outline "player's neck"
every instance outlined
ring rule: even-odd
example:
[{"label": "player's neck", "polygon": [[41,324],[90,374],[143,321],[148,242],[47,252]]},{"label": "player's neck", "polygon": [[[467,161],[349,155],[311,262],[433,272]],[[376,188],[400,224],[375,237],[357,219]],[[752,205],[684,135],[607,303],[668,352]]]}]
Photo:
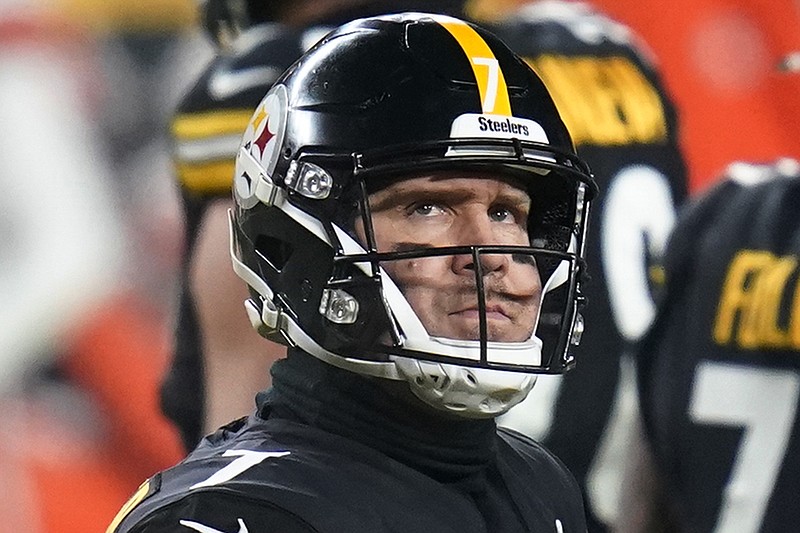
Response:
[{"label": "player's neck", "polygon": [[375,378],[367,378],[331,366],[301,352],[294,352],[287,359],[276,362],[273,368],[273,386],[266,401],[273,416],[292,419],[362,443],[441,481],[459,481],[482,470],[493,455],[496,436],[496,426],[493,420],[472,420],[457,418],[429,407],[408,392],[398,393],[406,383],[393,383]]}]

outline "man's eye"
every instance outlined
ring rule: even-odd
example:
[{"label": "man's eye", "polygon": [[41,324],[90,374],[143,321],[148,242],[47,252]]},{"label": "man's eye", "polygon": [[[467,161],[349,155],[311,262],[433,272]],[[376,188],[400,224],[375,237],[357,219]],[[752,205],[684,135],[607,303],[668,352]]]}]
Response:
[{"label": "man's eye", "polygon": [[511,221],[511,222],[515,221],[514,213],[510,209],[504,208],[493,208],[489,214],[490,218],[494,221],[500,222]]},{"label": "man's eye", "polygon": [[418,215],[425,216],[430,216],[440,214],[444,211],[439,205],[431,203],[424,203],[422,204],[418,204],[412,207],[411,212]]}]

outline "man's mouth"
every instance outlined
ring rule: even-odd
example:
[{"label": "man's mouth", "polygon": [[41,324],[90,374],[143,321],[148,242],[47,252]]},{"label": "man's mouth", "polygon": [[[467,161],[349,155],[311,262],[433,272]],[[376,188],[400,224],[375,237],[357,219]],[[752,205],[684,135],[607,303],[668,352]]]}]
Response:
[{"label": "man's mouth", "polygon": [[[511,319],[509,312],[502,305],[495,304],[486,306],[486,320],[510,321]],[[451,313],[449,315],[470,319],[479,320],[480,313],[478,307],[476,306],[467,308]]]}]

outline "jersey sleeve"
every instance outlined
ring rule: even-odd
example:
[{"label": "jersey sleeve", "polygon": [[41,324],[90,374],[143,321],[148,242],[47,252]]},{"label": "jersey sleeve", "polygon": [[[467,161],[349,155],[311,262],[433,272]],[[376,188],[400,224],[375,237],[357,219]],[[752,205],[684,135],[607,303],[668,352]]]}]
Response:
[{"label": "jersey sleeve", "polygon": [[[542,501],[547,509],[558,518],[556,528],[561,527],[560,531],[583,533],[587,530],[584,503],[581,489],[575,478],[567,467],[560,459],[538,442],[515,430],[505,427],[498,427],[500,437],[515,450],[522,463],[518,463],[515,458],[507,458],[507,477],[510,489],[514,492],[522,494],[532,490],[537,495],[535,499]],[[527,505],[519,501],[518,505]]]},{"label": "jersey sleeve", "polygon": [[177,499],[158,499],[157,476],[146,482],[120,511],[105,533],[173,533],[177,531],[208,533],[316,533],[316,529],[295,514],[269,502],[222,490],[202,489],[188,492]]}]

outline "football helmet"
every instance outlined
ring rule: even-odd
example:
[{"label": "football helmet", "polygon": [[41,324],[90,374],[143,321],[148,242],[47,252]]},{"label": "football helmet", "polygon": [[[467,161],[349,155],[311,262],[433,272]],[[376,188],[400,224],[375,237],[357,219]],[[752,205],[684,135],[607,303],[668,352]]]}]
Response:
[{"label": "football helmet", "polygon": [[[570,137],[546,89],[535,73],[500,41],[486,30],[452,17],[420,13],[405,13],[356,20],[333,31],[283,74],[257,108],[246,131],[236,161],[231,222],[231,252],[234,269],[250,286],[252,297],[245,304],[252,323],[263,336],[303,350],[335,366],[366,375],[406,381],[417,396],[434,407],[467,417],[494,417],[525,398],[539,373],[560,373],[573,365],[570,345],[578,342],[582,328],[580,283],[587,216],[596,187],[586,164],[576,156]],[[378,249],[369,196],[402,178],[444,171],[458,171],[508,177],[527,191],[531,199],[525,246],[504,246],[479,241],[469,246],[434,247],[422,245],[390,250]],[[472,267],[467,298],[462,284],[455,291],[472,302],[479,326],[471,336],[443,336],[409,299],[405,285],[393,274],[404,261],[432,261],[443,257],[466,258]],[[514,342],[492,336],[487,310],[492,297],[482,263],[499,256],[537,271],[542,286],[528,335]],[[448,288],[439,297],[450,298]]]}]

